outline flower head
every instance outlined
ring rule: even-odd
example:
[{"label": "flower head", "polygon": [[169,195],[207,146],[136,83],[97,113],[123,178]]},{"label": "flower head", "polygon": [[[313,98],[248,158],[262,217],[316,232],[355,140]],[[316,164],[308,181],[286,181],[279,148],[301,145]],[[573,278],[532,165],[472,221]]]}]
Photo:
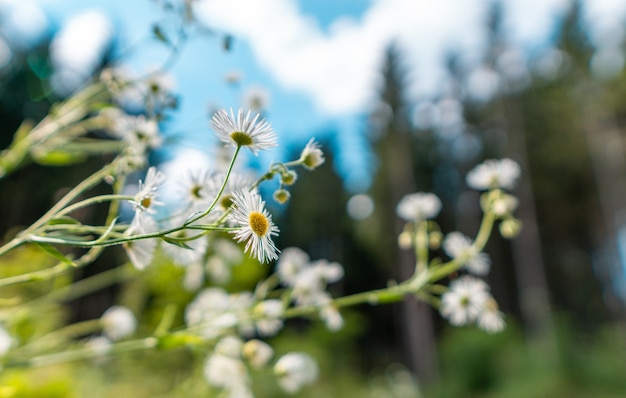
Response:
[{"label": "flower head", "polygon": [[443,317],[447,318],[452,325],[459,326],[467,324],[476,320],[484,310],[487,300],[491,297],[489,293],[487,284],[481,280],[470,276],[464,276],[450,283],[450,290],[442,295],[440,311]]},{"label": "flower head", "polygon": [[263,119],[259,120],[260,115],[256,114],[252,119],[250,110],[244,115],[244,111],[240,108],[236,118],[231,108],[230,115],[222,109],[213,115],[211,122],[213,128],[217,133],[218,137],[224,142],[236,147],[246,146],[256,155],[258,150],[263,150],[268,149],[277,145],[277,137],[270,124]]},{"label": "flower head", "polygon": [[[141,239],[131,240],[123,243],[123,247],[132,263],[137,269],[141,270],[148,266],[151,263],[157,246],[160,241],[154,238],[148,238],[146,239]],[[143,213],[136,213],[129,227],[124,234],[126,236],[130,236],[141,235],[153,232],[157,230],[157,223],[150,217],[143,215]]]},{"label": "flower head", "polygon": [[521,172],[519,164],[511,159],[506,158],[499,160],[487,160],[473,168],[466,176],[467,185],[477,190],[483,190],[500,188],[509,189],[513,188]]},{"label": "flower head", "polygon": [[325,162],[325,159],[319,143],[315,142],[313,138],[311,138],[301,153],[300,160],[305,168],[309,170],[313,170],[318,167]]},{"label": "flower head", "polygon": [[144,181],[139,180],[139,191],[131,202],[132,203],[136,213],[144,212],[150,214],[156,214],[155,206],[158,206],[164,204],[161,202],[156,200],[158,188],[164,183],[165,179],[164,175],[154,167],[150,167],[147,172],[146,177]]},{"label": "flower head", "polygon": [[288,286],[292,285],[295,281],[297,276],[301,270],[308,266],[310,260],[308,254],[299,248],[295,247],[289,247],[282,252],[276,266],[279,277],[282,283]]},{"label": "flower head", "polygon": [[287,392],[293,394],[299,391],[304,385],[313,383],[318,378],[318,368],[316,362],[307,354],[300,352],[291,352],[281,357],[276,363],[274,367],[274,372],[278,379],[280,386]]},{"label": "flower head", "polygon": [[486,302],[482,312],[479,316],[477,322],[478,326],[489,333],[496,333],[501,331],[505,328],[505,324],[502,313],[499,309],[497,302],[492,298],[490,297]]},{"label": "flower head", "polygon": [[247,359],[250,364],[255,368],[260,368],[266,365],[273,356],[273,350],[270,345],[262,341],[255,339],[247,341],[243,346],[242,351],[243,357]]},{"label": "flower head", "polygon": [[396,210],[398,216],[408,221],[413,221],[417,222],[436,217],[441,209],[442,205],[441,202],[437,196],[431,193],[418,192],[410,194],[404,196],[397,205]]},{"label": "flower head", "polygon": [[135,330],[137,326],[137,322],[134,315],[128,308],[121,306],[112,306],[103,313],[101,320],[103,327],[103,334],[111,340],[118,340],[132,334]]},{"label": "flower head", "polygon": [[200,169],[186,174],[178,181],[178,196],[183,203],[183,207],[190,212],[194,212],[206,210],[211,203],[212,198],[208,174],[206,170]]},{"label": "flower head", "polygon": [[[254,180],[243,174],[235,173],[231,173],[218,201],[217,208],[222,210],[226,210],[231,206],[235,193],[241,190],[248,189],[252,184]],[[206,188],[211,201],[219,193],[220,189],[223,184],[226,177],[226,173],[220,172],[215,173],[208,179]]]},{"label": "flower head", "polygon": [[452,232],[447,235],[443,243],[443,249],[449,256],[464,263],[467,270],[477,275],[486,275],[490,268],[490,259],[486,253],[478,252],[473,248],[471,239],[459,232]]},{"label": "flower head", "polygon": [[234,209],[229,216],[230,220],[241,227],[235,232],[235,238],[238,242],[247,241],[245,248],[245,252],[250,253],[262,263],[273,260],[278,258],[278,250],[272,240],[272,235],[277,235],[279,229],[274,224],[270,215],[265,208],[265,203],[257,193],[244,190],[240,190],[233,198]]}]

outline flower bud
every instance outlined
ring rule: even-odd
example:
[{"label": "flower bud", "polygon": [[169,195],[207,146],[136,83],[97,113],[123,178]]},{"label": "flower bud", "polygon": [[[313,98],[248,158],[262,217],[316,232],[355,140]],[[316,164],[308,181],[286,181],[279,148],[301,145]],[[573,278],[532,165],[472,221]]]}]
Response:
[{"label": "flower bud", "polygon": [[519,233],[522,227],[522,223],[518,220],[513,218],[509,218],[504,220],[500,223],[499,228],[501,235],[505,238],[510,239],[516,237]]},{"label": "flower bud", "polygon": [[285,204],[290,198],[290,194],[287,190],[283,189],[279,189],[275,191],[273,196],[276,201],[281,204]]}]

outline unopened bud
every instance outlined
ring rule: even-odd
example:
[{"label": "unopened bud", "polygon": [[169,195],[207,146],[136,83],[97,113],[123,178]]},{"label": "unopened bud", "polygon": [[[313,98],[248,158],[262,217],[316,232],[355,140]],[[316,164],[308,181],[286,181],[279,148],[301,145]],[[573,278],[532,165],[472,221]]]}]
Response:
[{"label": "unopened bud", "polygon": [[504,220],[500,223],[499,228],[501,235],[505,238],[510,239],[516,237],[520,232],[522,227],[522,223],[518,220],[513,218],[509,218]]}]

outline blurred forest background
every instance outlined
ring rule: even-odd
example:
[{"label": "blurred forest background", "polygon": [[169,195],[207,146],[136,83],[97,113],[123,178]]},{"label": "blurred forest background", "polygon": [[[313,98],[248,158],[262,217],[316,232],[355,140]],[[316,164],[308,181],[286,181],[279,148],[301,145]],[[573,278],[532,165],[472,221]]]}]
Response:
[{"label": "blurred forest background", "polygon": [[[398,249],[397,238],[403,224],[395,217],[395,204],[405,194],[416,191],[434,191],[445,204],[438,220],[444,232],[458,230],[472,237],[480,220],[479,193],[468,190],[463,175],[483,159],[509,157],[521,164],[524,175],[514,192],[522,202],[516,214],[524,222],[520,236],[509,242],[495,232],[486,250],[494,262],[488,281],[507,318],[508,329],[500,335],[449,327],[430,307],[411,298],[400,304],[352,308],[342,311],[348,323],[341,333],[326,332],[322,326],[304,320],[292,322],[274,344],[310,348],[321,364],[321,384],[301,393],[307,396],[418,396],[418,388],[427,397],[622,397],[626,395],[626,334],[624,322],[626,295],[626,76],[623,64],[626,42],[612,43],[603,49],[590,45],[578,3],[574,2],[566,16],[555,25],[552,46],[527,58],[504,38],[501,7],[495,5],[484,28],[490,44],[479,65],[468,69],[458,61],[459,54],[448,54],[448,79],[439,96],[411,104],[403,91],[406,81],[420,73],[406,69],[400,49],[389,46],[381,73],[380,102],[367,117],[366,132],[375,160],[375,177],[368,195],[376,206],[370,215],[350,217],[346,209],[351,198],[332,164],[340,131],[310,132],[323,142],[328,162],[316,172],[303,174],[293,189],[289,206],[274,216],[281,229],[277,247],[299,246],[313,257],[339,261],[347,271],[344,281],[333,289],[343,295],[382,287],[392,280],[404,280],[414,265],[412,252]],[[33,48],[14,48],[10,62],[0,69],[0,148],[5,148],[23,120],[41,121],[57,98],[48,90],[52,67],[48,58],[48,41]],[[3,181],[0,199],[0,236],[9,236],[45,212],[62,191],[74,185],[103,162],[92,158],[78,165],[50,171],[47,165],[31,164]],[[93,319],[118,300],[126,287],[120,286],[70,302],[68,314],[75,319]],[[113,249],[77,277],[105,271],[110,257],[122,255]],[[151,377],[169,373],[150,364]],[[159,359],[161,368],[186,366]],[[134,362],[136,366],[155,357],[147,354]],[[298,158],[301,147],[293,147],[292,158]]]}]

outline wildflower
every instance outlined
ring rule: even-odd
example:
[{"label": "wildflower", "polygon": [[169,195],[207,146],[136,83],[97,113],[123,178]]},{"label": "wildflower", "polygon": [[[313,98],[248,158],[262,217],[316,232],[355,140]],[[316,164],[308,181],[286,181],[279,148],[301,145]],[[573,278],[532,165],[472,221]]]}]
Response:
[{"label": "wildflower", "polygon": [[447,318],[452,325],[459,326],[467,324],[476,320],[483,311],[486,303],[490,296],[486,283],[479,279],[469,276],[464,276],[450,283],[450,290],[442,295],[440,311],[443,317]]},{"label": "wildflower", "polygon": [[[176,265],[187,266],[193,263],[197,263],[201,261],[207,250],[208,242],[205,236],[201,233],[185,229],[168,234],[167,238],[179,239],[184,243],[186,247],[179,246],[173,243],[165,241],[162,246],[163,251],[171,258]],[[173,227],[182,225],[184,221],[182,215],[171,217],[169,224]]]},{"label": "wildflower", "polygon": [[234,358],[239,357],[242,351],[243,343],[241,339],[237,337],[233,336],[225,336],[216,344],[215,348],[215,352],[222,354],[227,355]]},{"label": "wildflower", "polygon": [[206,210],[211,203],[212,199],[211,190],[208,173],[207,171],[200,169],[186,174],[182,176],[178,183],[178,196],[182,202],[182,207],[192,213]]},{"label": "wildflower", "polygon": [[410,194],[404,196],[397,205],[396,210],[398,216],[408,221],[418,222],[436,217],[441,209],[442,205],[441,202],[437,196],[431,193],[418,192]]},{"label": "wildflower", "polygon": [[255,315],[259,317],[256,322],[256,327],[259,334],[265,336],[275,335],[283,326],[282,316],[284,311],[282,300],[274,299],[273,299],[263,301],[255,306],[253,312]]},{"label": "wildflower", "polygon": [[143,152],[149,149],[154,149],[160,147],[163,142],[156,119],[146,119],[144,115],[135,116],[129,115],[118,108],[106,108],[99,113],[108,120],[113,135],[123,140],[128,146]]},{"label": "wildflower", "polygon": [[9,350],[13,344],[13,339],[6,329],[4,327],[0,326],[0,357],[4,356]]},{"label": "wildflower", "polygon": [[486,253],[478,252],[476,250],[472,245],[473,243],[471,239],[458,232],[453,232],[447,235],[443,243],[443,249],[452,258],[464,264],[467,270],[477,275],[485,275],[488,273],[490,266],[490,259]]},{"label": "wildflower", "polygon": [[294,170],[289,170],[281,174],[281,183],[288,186],[293,185],[297,180],[297,174]]},{"label": "wildflower", "polygon": [[163,203],[156,200],[158,188],[162,185],[165,179],[163,174],[154,167],[149,167],[146,177],[144,181],[139,180],[139,191],[131,202],[132,203],[136,213],[144,212],[150,214],[156,214],[155,206],[162,205]]},{"label": "wildflower", "polygon": [[122,306],[112,306],[104,312],[101,318],[100,317],[102,323],[104,335],[111,340],[118,340],[128,336],[135,332],[137,324],[135,317],[131,311],[127,308]]},{"label": "wildflower", "polygon": [[296,247],[291,247],[285,249],[281,254],[276,266],[280,281],[287,286],[292,286],[299,272],[309,264],[309,257],[306,252]]},{"label": "wildflower", "polygon": [[243,357],[247,359],[250,364],[255,368],[260,368],[266,365],[273,356],[273,350],[270,345],[262,341],[255,339],[248,341],[243,345],[242,352]]},{"label": "wildflower", "polygon": [[499,309],[497,302],[491,297],[486,300],[483,310],[480,314],[477,321],[478,326],[489,333],[496,333],[501,331],[505,328],[505,324],[502,313]]},{"label": "wildflower", "polygon": [[473,168],[466,176],[467,185],[476,190],[483,190],[500,188],[509,189],[513,188],[521,172],[520,167],[516,162],[511,159],[506,158],[499,160],[487,160]]},{"label": "wildflower", "polygon": [[265,208],[265,203],[257,193],[242,190],[235,194],[233,201],[235,206],[233,211],[229,216],[230,220],[239,225],[239,229],[235,231],[235,238],[238,242],[247,241],[245,248],[245,252],[250,253],[262,263],[279,258],[277,254],[278,250],[270,237],[277,234],[279,230],[274,224],[270,215]]},{"label": "wildflower", "polygon": [[326,303],[329,299],[328,293],[324,292],[328,283],[338,281],[343,275],[343,268],[337,263],[330,263],[325,260],[319,260],[306,267],[298,273],[293,283],[293,292],[292,290],[293,299],[300,305],[320,305]]},{"label": "wildflower", "polygon": [[264,150],[277,146],[277,137],[270,124],[263,119],[258,121],[260,115],[256,114],[252,120],[250,110],[244,115],[244,111],[240,109],[235,117],[231,108],[230,116],[223,108],[213,115],[211,122],[213,128],[217,133],[218,137],[225,143],[238,147],[246,146],[256,155],[258,150]]},{"label": "wildflower", "polygon": [[281,387],[287,392],[292,394],[296,393],[305,385],[313,383],[318,378],[318,368],[316,362],[307,354],[300,352],[291,352],[281,357],[276,363],[274,367],[274,374],[278,377],[278,381]]},{"label": "wildflower", "polygon": [[95,336],[86,341],[85,345],[87,349],[88,349],[96,355],[99,356],[103,356],[109,353],[111,349],[112,343],[107,337],[103,336]]},{"label": "wildflower", "polygon": [[216,353],[208,357],[204,370],[204,376],[209,383],[214,386],[228,391],[230,397],[252,397],[249,386],[250,381],[246,367],[241,359],[220,353]]},{"label": "wildflower", "polygon": [[274,192],[273,196],[274,200],[280,204],[284,204],[289,200],[291,195],[290,194],[287,190],[283,189],[278,189]]},{"label": "wildflower", "polygon": [[321,319],[329,330],[333,331],[337,331],[341,329],[344,325],[344,321],[337,307],[329,303],[323,307],[319,314]]},{"label": "wildflower", "polygon": [[[145,239],[139,239],[126,241],[122,245],[135,268],[141,270],[147,267],[152,261],[159,240],[152,238]],[[141,212],[136,214],[128,229],[126,230],[124,235],[128,237],[147,234],[157,230],[157,224],[152,218],[143,216]]]},{"label": "wildflower", "polygon": [[251,87],[245,92],[243,102],[247,108],[255,111],[260,112],[268,108],[270,98],[269,93],[265,88],[258,86]]},{"label": "wildflower", "polygon": [[313,170],[323,164],[325,160],[323,152],[320,148],[320,144],[316,142],[311,138],[301,153],[300,161],[305,168],[309,170]]},{"label": "wildflower", "polygon": [[[252,180],[243,174],[235,173],[231,173],[219,199],[218,204],[218,208],[221,210],[227,210],[231,206],[235,193],[245,189],[246,191],[252,184]],[[219,192],[223,184],[226,177],[226,173],[219,172],[212,175],[207,182],[207,192],[212,201]]]}]

